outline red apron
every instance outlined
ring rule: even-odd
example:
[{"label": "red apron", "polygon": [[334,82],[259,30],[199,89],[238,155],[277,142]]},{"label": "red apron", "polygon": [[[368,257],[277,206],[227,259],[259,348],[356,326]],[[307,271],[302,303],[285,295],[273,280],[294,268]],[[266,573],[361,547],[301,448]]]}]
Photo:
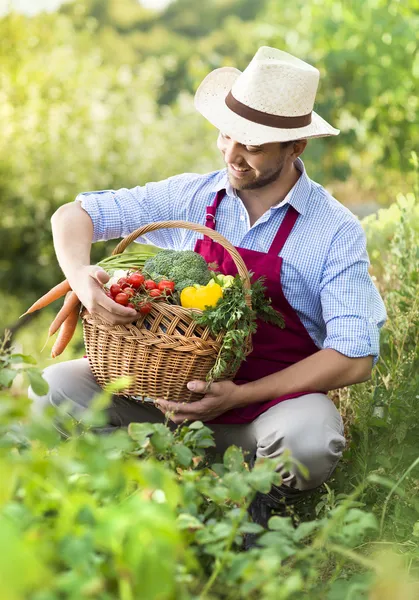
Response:
[{"label": "red apron", "polygon": [[[299,215],[295,208],[290,205],[267,253],[241,248],[237,248],[249,271],[253,271],[255,279],[264,276],[267,293],[271,297],[273,307],[283,315],[286,327],[282,329],[274,325],[258,320],[258,328],[252,339],[253,351],[242,364],[234,380],[235,384],[242,384],[259,379],[282,370],[313,354],[319,350],[306,330],[295,311],[286,299],[282,289],[281,280],[282,259],[279,255]],[[208,423],[247,423],[252,421],[263,412],[281,401],[300,396],[310,392],[293,393],[273,399],[228,411]],[[237,269],[230,255],[221,245],[207,237],[197,241],[194,250],[202,255],[208,263],[217,262],[220,273],[233,275],[237,274]],[[217,194],[213,205],[207,207],[206,226],[215,230],[216,211],[225,194],[225,190],[221,190]]]}]

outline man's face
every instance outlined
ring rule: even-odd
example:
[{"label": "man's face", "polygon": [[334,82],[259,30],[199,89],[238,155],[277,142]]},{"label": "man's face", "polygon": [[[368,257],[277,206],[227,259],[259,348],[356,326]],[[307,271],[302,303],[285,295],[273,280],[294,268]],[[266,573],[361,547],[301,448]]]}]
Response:
[{"label": "man's face", "polygon": [[278,179],[281,173],[288,155],[291,149],[287,147],[282,148],[280,143],[271,143],[260,146],[245,146],[240,144],[221,132],[220,131],[217,142],[217,145],[224,157],[227,167],[229,180],[233,188],[240,190],[245,190],[258,189],[266,186],[272,183]]}]

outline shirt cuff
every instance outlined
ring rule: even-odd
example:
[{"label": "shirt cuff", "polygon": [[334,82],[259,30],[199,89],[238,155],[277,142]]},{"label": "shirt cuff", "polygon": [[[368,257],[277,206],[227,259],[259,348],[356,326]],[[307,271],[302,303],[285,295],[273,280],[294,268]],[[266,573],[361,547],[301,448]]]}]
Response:
[{"label": "shirt cuff", "polygon": [[350,316],[336,317],[327,322],[327,335],[322,348],[331,348],[350,358],[356,358],[373,355],[374,359],[373,364],[375,365],[379,356],[379,327],[373,318],[369,318]]}]

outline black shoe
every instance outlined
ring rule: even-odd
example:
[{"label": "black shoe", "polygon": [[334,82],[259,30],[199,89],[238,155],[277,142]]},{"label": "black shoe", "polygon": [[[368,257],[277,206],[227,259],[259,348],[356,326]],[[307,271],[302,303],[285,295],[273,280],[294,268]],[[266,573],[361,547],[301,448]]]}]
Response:
[{"label": "black shoe", "polygon": [[[307,492],[303,492],[284,486],[272,486],[271,490],[266,494],[257,492],[253,500],[249,506],[248,511],[252,521],[260,525],[267,531],[269,519],[273,516],[286,517],[291,517],[295,526],[296,524],[296,517],[294,509],[294,505],[307,496]],[[260,534],[246,533],[243,539],[243,549],[248,550],[253,547],[258,547],[257,542]]]},{"label": "black shoe", "polygon": [[[251,518],[252,522],[262,526],[266,531],[268,528],[268,523],[270,518],[275,515],[284,517],[286,514],[286,504],[273,501],[268,495],[257,492],[248,509],[248,513]],[[245,533],[243,540],[243,548],[245,551],[258,546],[257,542],[261,534],[253,533]]]}]

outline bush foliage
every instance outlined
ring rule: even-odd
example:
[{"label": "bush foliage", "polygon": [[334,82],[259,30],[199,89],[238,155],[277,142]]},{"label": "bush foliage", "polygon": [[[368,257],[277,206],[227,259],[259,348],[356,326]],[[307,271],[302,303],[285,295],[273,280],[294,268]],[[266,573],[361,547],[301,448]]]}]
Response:
[{"label": "bush foliage", "polygon": [[[393,233],[376,266],[377,284],[386,300],[389,319],[384,329],[382,355],[371,382],[341,391],[341,402],[351,443],[334,479],[314,496],[310,504],[296,508],[297,515],[271,518],[268,533],[250,521],[246,510],[256,491],[267,492],[272,483],[279,483],[274,461],[264,461],[250,471],[240,450],[231,446],[223,457],[214,457],[211,430],[198,422],[173,430],[162,424],[136,424],[108,435],[97,435],[93,430],[102,424],[107,395],[98,398],[94,408],[81,423],[66,421],[69,438],[63,441],[52,425],[53,413],[41,419],[28,419],[28,400],[9,391],[14,377],[26,372],[38,393],[46,392],[32,359],[4,347],[1,352],[0,440],[0,575],[4,597],[13,600],[65,600],[95,597],[105,600],[247,598],[250,593],[264,600],[344,600],[355,599],[414,600],[419,592],[419,504],[417,498],[419,463],[417,452],[419,429],[417,414],[419,358],[418,347],[419,311],[417,293],[419,232],[410,224],[417,207],[414,195],[397,199],[397,221],[392,207],[366,223],[370,239],[380,239],[379,231],[386,232],[391,216]],[[244,552],[242,548],[244,534],[258,534],[260,546]]]}]

